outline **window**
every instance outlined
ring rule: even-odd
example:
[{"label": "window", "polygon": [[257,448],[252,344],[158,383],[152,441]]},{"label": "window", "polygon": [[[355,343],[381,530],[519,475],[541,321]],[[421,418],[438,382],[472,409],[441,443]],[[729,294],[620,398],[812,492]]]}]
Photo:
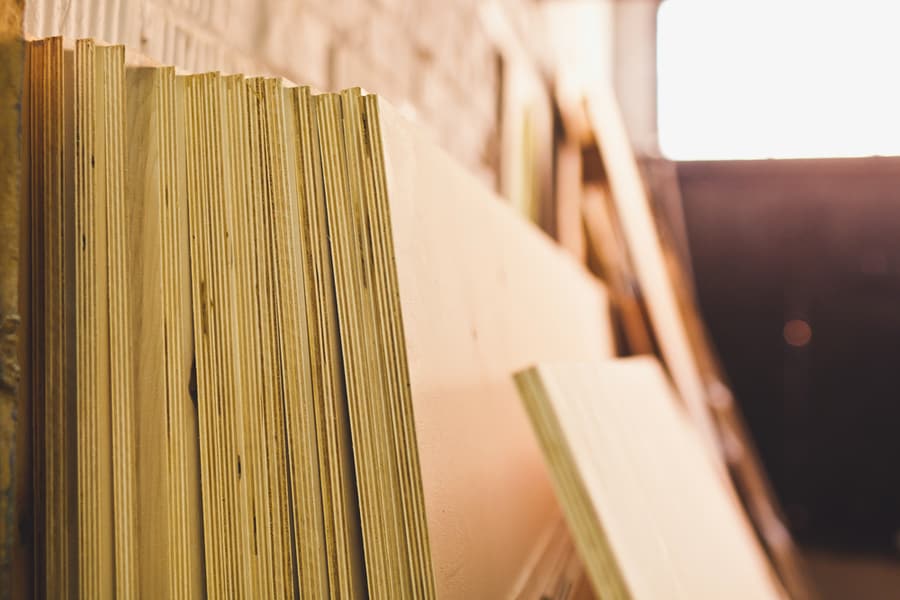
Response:
[{"label": "window", "polygon": [[658,12],[658,117],[660,146],[665,155],[676,160],[778,158],[889,155],[900,155],[900,2],[887,0],[665,0]]}]

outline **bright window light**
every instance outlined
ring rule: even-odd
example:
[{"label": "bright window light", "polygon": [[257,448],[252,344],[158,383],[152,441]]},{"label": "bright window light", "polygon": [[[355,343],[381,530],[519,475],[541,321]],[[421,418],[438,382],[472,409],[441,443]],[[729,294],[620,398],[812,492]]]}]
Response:
[{"label": "bright window light", "polygon": [[667,0],[661,4],[658,15],[658,109],[660,146],[665,156],[677,160],[695,160],[900,155],[900,0]]}]

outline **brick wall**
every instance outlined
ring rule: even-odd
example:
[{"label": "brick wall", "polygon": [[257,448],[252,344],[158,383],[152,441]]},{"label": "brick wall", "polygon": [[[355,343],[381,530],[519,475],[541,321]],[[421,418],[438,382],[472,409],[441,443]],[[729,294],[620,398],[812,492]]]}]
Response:
[{"label": "brick wall", "polygon": [[121,43],[162,64],[173,64],[188,72],[215,70],[279,76],[326,91],[356,85],[381,94],[432,132],[434,139],[464,164],[493,184],[496,178],[498,79],[496,54],[480,24],[474,0],[31,0],[26,2],[25,33],[31,36],[93,37],[108,42]]}]

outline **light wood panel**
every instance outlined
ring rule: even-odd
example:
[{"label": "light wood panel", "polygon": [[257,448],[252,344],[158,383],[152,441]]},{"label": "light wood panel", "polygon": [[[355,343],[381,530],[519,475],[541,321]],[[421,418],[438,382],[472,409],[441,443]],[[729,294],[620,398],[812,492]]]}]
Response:
[{"label": "light wood panel", "polygon": [[598,596],[605,598],[681,598],[697,600],[724,598],[777,598],[785,596],[772,577],[767,560],[731,488],[721,478],[718,468],[691,422],[680,411],[673,392],[659,364],[653,358],[636,358],[577,364],[543,364],[517,374],[516,382],[541,443],[567,517]]},{"label": "light wood panel", "polygon": [[135,342],[129,324],[132,294],[128,277],[128,240],[126,236],[124,117],[125,108],[124,83],[124,46],[99,46],[94,49],[100,76],[95,80],[97,96],[107,96],[102,115],[106,120],[103,139],[98,140],[106,153],[107,167],[105,180],[108,299],[109,319],[109,352],[113,471],[115,590],[117,597],[136,596],[138,589],[136,491],[134,415],[134,381],[132,375],[132,349]]},{"label": "light wood panel", "polygon": [[237,295],[238,361],[241,366],[241,384],[244,449],[240,472],[247,482],[247,522],[257,524],[250,529],[251,573],[255,595],[269,597],[274,595],[274,577],[272,537],[266,533],[271,531],[271,517],[269,509],[269,483],[262,402],[264,397],[261,372],[259,311],[255,240],[255,198],[251,186],[250,168],[253,162],[249,134],[248,88],[242,75],[225,77],[225,91],[229,117],[228,131],[231,145],[232,200],[233,204],[235,280]]},{"label": "light wood panel", "polygon": [[313,381],[313,354],[316,350],[309,321],[316,319],[315,312],[306,306],[312,281],[311,265],[307,262],[309,238],[306,228],[313,226],[301,219],[301,204],[305,206],[304,194],[314,190],[305,186],[302,152],[311,148],[311,135],[305,131],[306,142],[300,139],[300,131],[311,124],[308,114],[309,90],[285,89],[274,85],[276,94],[280,91],[280,97],[273,97],[271,106],[283,120],[272,138],[280,159],[275,166],[285,183],[284,192],[275,195],[275,246],[279,259],[275,264],[276,276],[279,286],[277,297],[282,333],[281,361],[285,379],[290,385],[285,388],[285,408],[293,522],[292,529],[296,550],[295,567],[300,575],[300,595],[328,596],[333,577],[329,578],[328,561],[336,556],[327,545],[325,520],[332,518],[323,514],[324,499],[320,465],[324,464],[320,453],[328,452],[327,448],[319,449],[316,412],[321,410],[315,398],[316,387]]},{"label": "light wood panel", "polygon": [[705,329],[689,282],[671,244],[666,244],[655,222],[652,207],[612,91],[596,82],[585,95],[584,109],[596,139],[608,180],[617,220],[620,224],[661,355],[680,397],[709,444],[713,455],[730,468],[735,483],[744,495],[745,504],[784,583],[796,598],[814,598],[817,594],[808,579],[802,561],[790,535],[783,523],[778,505],[742,418],[728,388]]},{"label": "light wood panel", "polygon": [[300,251],[304,266],[304,290],[311,365],[312,397],[315,412],[324,527],[330,593],[332,598],[362,598],[365,592],[358,500],[353,469],[353,460],[342,364],[338,341],[339,333],[331,256],[326,217],[325,197],[315,99],[308,88],[296,88],[285,91],[293,127],[294,163],[299,190],[299,217]]},{"label": "light wood panel", "polygon": [[679,393],[714,456],[720,456],[719,441],[706,402],[706,390],[684,321],[679,309],[675,290],[666,268],[663,252],[646,193],[627,135],[623,121],[617,110],[614,97],[608,87],[596,85],[585,99],[586,112],[599,146],[618,220],[638,279],[662,356]]},{"label": "light wood panel", "polygon": [[[40,446],[39,466],[61,463],[37,476],[56,505],[78,508],[66,531],[77,531],[76,571],[79,597],[502,597],[531,591],[561,598],[584,580],[577,559],[559,529],[559,511],[533,435],[516,398],[509,374],[536,359],[599,359],[612,353],[605,291],[596,281],[376,98],[355,89],[317,97],[273,79],[208,74],[176,76],[171,67],[125,66],[124,50],[78,41],[73,61],[73,131],[62,133],[66,83],[49,87],[44,80],[60,78],[58,49],[34,54],[29,108],[53,125],[29,121],[29,150],[49,158],[32,162],[35,209],[28,227],[36,269],[28,286],[35,299],[33,360],[49,377],[32,377],[41,440],[59,429],[64,439]],[[65,391],[65,360],[72,361],[77,449],[65,471],[65,426],[49,390]],[[67,164],[54,162],[58,145],[72,145],[71,230],[67,235],[64,197]],[[63,536],[49,535],[53,564],[41,568],[65,569]],[[58,530],[67,514],[54,512],[41,521]],[[68,497],[59,487],[61,473],[78,484]],[[49,325],[67,320],[74,336]]]},{"label": "light wood panel", "polygon": [[[356,231],[332,230],[333,245],[346,236],[361,243],[359,262],[335,256],[335,272],[356,457],[373,450],[356,445],[367,439],[392,441],[394,473],[356,463],[370,595],[383,598],[390,586],[417,585],[423,593],[444,598],[499,597],[513,593],[528,559],[557,520],[558,511],[531,429],[518,403],[510,373],[538,359],[598,360],[613,353],[604,290],[548,240],[514,214],[378,98],[367,95],[361,114],[365,141],[358,146],[363,157],[363,182],[371,172],[371,189],[349,204],[355,211],[335,224],[357,223]],[[411,493],[381,513],[379,493],[387,495],[371,478],[404,480]],[[352,386],[379,381],[364,374],[382,364],[391,403],[379,407],[377,394],[356,394]],[[369,298],[354,298],[340,287],[365,276],[372,286]],[[368,349],[385,355],[360,357],[367,326],[382,340]],[[394,580],[373,583],[376,560],[386,561]],[[329,190],[328,167],[324,170],[329,210],[348,189]],[[433,580],[402,581],[404,574],[433,572]],[[323,134],[334,135],[335,123],[320,118]],[[395,547],[394,527],[410,534]],[[336,98],[322,104],[336,115]],[[364,424],[370,426],[365,437],[357,433]]]},{"label": "light wood panel", "polygon": [[131,372],[135,387],[136,462],[138,494],[140,593],[142,597],[197,598],[202,594],[202,556],[200,544],[200,508],[196,412],[189,391],[192,347],[188,274],[187,207],[180,182],[177,151],[175,77],[173,68],[134,67],[126,70],[126,128],[129,135],[126,188],[127,210],[128,275],[133,293],[129,316],[134,348]]},{"label": "light wood panel", "polygon": [[273,126],[268,120],[270,103],[281,94],[274,81],[255,77],[246,82],[250,158],[249,167],[250,194],[248,198],[252,212],[252,229],[248,232],[256,271],[256,315],[253,320],[259,326],[259,375],[262,386],[260,413],[262,420],[260,445],[266,456],[263,465],[267,472],[271,546],[272,550],[273,590],[275,597],[293,596],[290,514],[287,481],[288,460],[285,439],[284,391],[281,386],[281,373],[278,357],[275,292],[276,284],[273,264],[276,259],[271,236],[273,225],[273,199],[274,189],[272,155],[269,141]]},{"label": "light wood panel", "polygon": [[[400,593],[398,587],[410,585],[405,547],[401,547],[397,532],[397,501],[385,498],[381,478],[394,476],[396,466],[388,461],[393,458],[384,447],[392,442],[384,437],[378,438],[370,433],[373,409],[367,399],[377,394],[375,374],[365,351],[365,340],[373,338],[370,308],[365,304],[364,289],[357,295],[357,282],[372,281],[363,274],[365,265],[360,253],[364,247],[353,225],[363,219],[360,210],[359,178],[356,179],[356,199],[349,188],[348,163],[340,94],[327,94],[316,97],[317,113],[328,230],[331,243],[331,251],[337,307],[339,316],[340,344],[344,365],[348,410],[353,442],[353,455],[359,494],[359,507],[369,596],[386,597]],[[392,564],[388,546],[397,552]],[[392,536],[392,545],[381,540]],[[373,362],[381,358],[379,353],[372,357]]]},{"label": "light wood panel", "polygon": [[246,558],[248,550],[248,531],[242,506],[245,496],[240,457],[244,453],[242,412],[238,409],[236,389],[239,384],[235,345],[237,334],[233,265],[228,245],[234,234],[230,207],[231,187],[228,138],[224,135],[223,81],[216,73],[185,77],[184,82],[184,101],[187,189],[189,211],[192,296],[196,368],[197,372],[204,544],[207,568],[207,592],[214,596],[249,595],[251,576]]},{"label": "light wood panel", "polygon": [[83,597],[112,597],[114,589],[113,451],[109,356],[109,312],[107,229],[108,196],[115,192],[110,189],[111,169],[123,166],[121,162],[114,166],[105,137],[110,124],[106,119],[114,114],[103,76],[106,71],[102,52],[89,40],[80,40],[75,47],[75,132],[76,236],[78,252],[76,267],[77,318],[76,329],[78,476],[79,595]]}]

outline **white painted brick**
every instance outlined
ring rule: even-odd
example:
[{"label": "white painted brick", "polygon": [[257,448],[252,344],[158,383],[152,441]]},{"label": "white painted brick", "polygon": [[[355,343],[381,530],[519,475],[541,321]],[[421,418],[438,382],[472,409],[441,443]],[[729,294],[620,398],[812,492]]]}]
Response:
[{"label": "white painted brick", "polygon": [[329,54],[332,42],[332,31],[329,25],[310,12],[304,12],[294,4],[281,9],[285,12],[273,14],[267,21],[259,46],[264,60],[286,76],[298,83],[312,85],[319,88],[326,88],[329,84]]}]

